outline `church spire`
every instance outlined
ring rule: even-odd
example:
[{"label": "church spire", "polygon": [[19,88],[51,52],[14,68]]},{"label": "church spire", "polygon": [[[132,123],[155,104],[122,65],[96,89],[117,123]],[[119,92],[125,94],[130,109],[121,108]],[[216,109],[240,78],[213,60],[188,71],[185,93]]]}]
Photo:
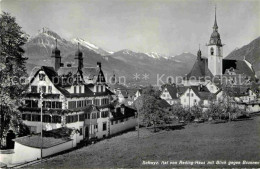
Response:
[{"label": "church spire", "polygon": [[216,5],[215,8],[215,19],[213,27],[213,31],[210,38],[209,45],[215,45],[222,46],[220,35],[218,32],[217,18],[216,13]]},{"label": "church spire", "polygon": [[201,54],[200,45],[199,43],[199,49],[197,53],[197,60],[201,60],[202,52]]},{"label": "church spire", "polygon": [[213,28],[216,32],[218,28],[217,22],[216,11],[216,5],[215,8],[215,19]]}]

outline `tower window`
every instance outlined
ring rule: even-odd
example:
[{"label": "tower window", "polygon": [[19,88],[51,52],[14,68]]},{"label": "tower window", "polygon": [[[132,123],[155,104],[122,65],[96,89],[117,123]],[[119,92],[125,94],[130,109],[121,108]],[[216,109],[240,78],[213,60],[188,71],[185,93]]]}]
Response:
[{"label": "tower window", "polygon": [[211,48],[210,51],[211,55],[214,55],[214,48]]}]

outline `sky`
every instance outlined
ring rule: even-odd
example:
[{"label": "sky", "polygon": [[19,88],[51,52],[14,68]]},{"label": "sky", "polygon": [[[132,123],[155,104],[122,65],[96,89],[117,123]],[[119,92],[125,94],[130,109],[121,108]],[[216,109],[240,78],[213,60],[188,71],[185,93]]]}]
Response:
[{"label": "sky", "polygon": [[214,10],[216,4],[217,10],[217,21],[222,42],[225,44],[224,49],[224,56],[228,55],[232,50],[247,44],[256,38],[260,36],[260,0],[151,0],[0,0],[1,10],[9,13],[16,18],[18,23],[28,35],[35,36],[41,28],[47,27],[57,33],[62,37],[68,40],[75,38],[81,38],[98,46],[108,51],[118,51],[124,49],[129,49],[138,52],[155,52],[168,55],[176,55],[185,52],[197,53],[200,44],[202,52],[205,55],[207,51],[206,43],[208,43],[211,34],[214,21]]}]

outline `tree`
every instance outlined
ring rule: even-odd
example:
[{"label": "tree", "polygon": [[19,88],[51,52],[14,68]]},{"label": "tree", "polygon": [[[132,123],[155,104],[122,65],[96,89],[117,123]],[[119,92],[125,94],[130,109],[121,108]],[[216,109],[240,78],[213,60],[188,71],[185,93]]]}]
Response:
[{"label": "tree", "polygon": [[4,12],[0,16],[0,47],[1,45],[0,52],[0,66],[1,64],[0,78],[1,84],[0,89],[0,93],[1,99],[0,97],[1,115],[1,129],[0,133],[1,141],[2,144],[2,139],[9,128],[16,127],[21,123],[18,107],[20,103],[21,94],[25,86],[21,84],[19,78],[22,77],[27,76],[25,62],[27,58],[23,57],[24,51],[22,47],[27,41],[26,35],[21,29],[21,28],[16,22],[15,17],[13,17],[9,14]]},{"label": "tree", "polygon": [[201,118],[203,116],[203,112],[202,108],[198,105],[193,105],[195,106],[191,107],[191,113],[194,118],[197,119]]},{"label": "tree", "polygon": [[185,117],[186,111],[181,104],[173,104],[171,108],[172,111],[172,115],[176,117],[178,117],[176,118],[180,121],[181,120],[185,120]]},{"label": "tree", "polygon": [[135,103],[134,101],[134,106],[137,110],[139,114],[139,119],[146,127],[151,126],[155,127],[154,128],[154,131],[156,131],[156,125],[160,124],[165,123],[169,115],[160,104],[161,100],[159,97],[159,92],[155,90],[152,86],[150,86],[143,90],[143,91],[142,95],[136,99]]}]

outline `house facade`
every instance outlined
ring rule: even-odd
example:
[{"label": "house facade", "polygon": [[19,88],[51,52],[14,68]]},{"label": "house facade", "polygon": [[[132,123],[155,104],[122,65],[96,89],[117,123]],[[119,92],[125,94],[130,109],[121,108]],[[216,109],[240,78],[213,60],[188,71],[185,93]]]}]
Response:
[{"label": "house facade", "polygon": [[[23,95],[23,105],[19,108],[22,112],[22,120],[30,129],[32,133],[38,133],[42,130],[50,130],[65,127],[74,129],[79,133],[76,139],[77,143],[84,139],[95,138],[102,138],[111,135],[109,126],[111,122],[113,106],[111,103],[115,94],[105,87],[107,86],[100,62],[98,62],[96,67],[83,67],[83,53],[79,50],[74,54],[78,64],[75,68],[69,64],[64,66],[61,62],[60,50],[56,47],[52,52],[54,59],[54,67],[43,66],[38,69],[30,81],[27,91]],[[133,123],[126,120],[123,124]],[[41,111],[42,113],[42,124],[41,121]],[[133,116],[134,121],[136,121],[134,114]]]},{"label": "house facade", "polygon": [[162,89],[162,91],[160,95],[160,98],[165,100],[171,105],[179,103],[179,99],[178,90],[175,84],[166,84]]},{"label": "house facade", "polygon": [[202,86],[191,86],[188,88],[186,90],[181,96],[180,94],[180,102],[183,107],[191,107],[195,106],[208,107],[210,101],[215,100],[215,95],[209,91],[206,87],[201,85]]}]

